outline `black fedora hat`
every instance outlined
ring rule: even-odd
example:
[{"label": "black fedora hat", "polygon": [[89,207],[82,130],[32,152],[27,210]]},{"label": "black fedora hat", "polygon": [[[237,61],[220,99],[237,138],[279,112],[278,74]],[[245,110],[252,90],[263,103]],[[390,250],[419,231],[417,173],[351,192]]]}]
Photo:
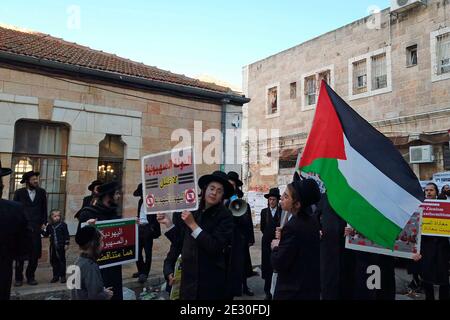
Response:
[{"label": "black fedora hat", "polygon": [[12,172],[12,170],[8,168],[3,168],[0,160],[0,177],[6,176],[11,174]]},{"label": "black fedora hat", "polygon": [[227,175],[229,180],[231,180],[235,182],[237,187],[239,187],[243,186],[243,182],[240,180],[239,175],[239,174],[233,171],[229,171]]},{"label": "black fedora hat", "polygon": [[40,172],[28,171],[30,172],[28,172],[24,174],[23,173],[22,179],[20,183],[23,184],[27,182],[31,177],[35,176],[39,176],[40,174]]},{"label": "black fedora hat", "polygon": [[279,200],[281,198],[280,191],[278,187],[274,188],[271,188],[269,192],[269,193],[264,195],[265,198],[268,199],[271,197],[275,197]]},{"label": "black fedora hat", "polygon": [[104,183],[99,180],[95,180],[88,186],[88,190],[90,191],[94,191],[95,187],[98,186],[102,185]]},{"label": "black fedora hat", "polygon": [[229,179],[228,175],[221,171],[215,171],[214,173],[207,175],[202,176],[199,180],[198,183],[199,186],[202,190],[207,187],[210,182],[217,182],[223,185],[224,189],[224,198],[228,198],[232,196],[234,193],[234,189],[230,182],[228,181]]},{"label": "black fedora hat", "polygon": [[136,197],[142,197],[143,195],[142,187],[142,183],[141,183],[136,187],[138,188],[134,191],[133,196]]},{"label": "black fedora hat", "polygon": [[113,182],[106,183],[99,186],[98,189],[98,196],[100,196],[100,197],[105,195],[114,193],[115,191],[120,190],[120,186],[118,182],[117,181],[113,181]]},{"label": "black fedora hat", "polygon": [[306,208],[310,206],[319,202],[321,198],[321,194],[320,189],[316,181],[312,179],[301,179],[297,172],[294,177],[292,184],[297,194],[301,204],[302,208]]}]

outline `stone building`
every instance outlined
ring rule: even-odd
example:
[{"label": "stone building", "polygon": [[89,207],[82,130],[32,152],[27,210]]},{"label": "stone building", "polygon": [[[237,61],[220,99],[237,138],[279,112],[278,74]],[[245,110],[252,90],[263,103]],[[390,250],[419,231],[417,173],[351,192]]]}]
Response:
[{"label": "stone building", "polygon": [[[430,179],[433,173],[450,170],[449,134],[450,124],[450,6],[448,1],[430,0],[426,6],[420,1],[408,1],[417,4],[400,11],[389,8],[369,17],[364,18],[257,62],[243,68],[243,80],[244,92],[252,101],[244,107],[244,122],[246,129],[263,128],[279,130],[279,144],[259,140],[258,156],[272,155],[272,171],[266,173],[257,162],[242,168],[250,190],[265,190],[274,185],[283,185],[291,179],[297,156],[304,146],[311,127],[317,100],[320,81],[324,79],[361,115],[381,132],[390,138],[409,163],[411,146],[426,146],[423,151],[412,148],[421,163],[410,163],[414,171],[421,180]],[[252,144],[247,141],[244,150],[245,163],[251,158]],[[431,157],[426,158],[426,151],[431,149]]]},{"label": "stone building", "polygon": [[[179,142],[171,140],[173,131],[181,128],[200,138],[193,141],[201,150],[209,141],[202,136],[210,129],[222,130],[236,126],[235,118],[242,118],[242,105],[250,100],[224,87],[179,75],[39,33],[19,30],[7,27],[0,27],[0,156],[3,166],[10,167],[14,170],[13,175],[5,181],[6,187],[5,193],[11,197],[16,189],[22,187],[20,181],[23,173],[32,169],[41,172],[40,182],[49,195],[49,208],[61,208],[72,233],[76,225],[73,216],[80,208],[83,197],[89,193],[87,187],[90,182],[98,178],[104,181],[117,180],[123,184],[122,212],[124,217],[136,215],[137,200],[131,196],[141,179],[140,166],[142,156],[169,150]],[[198,165],[198,176],[216,170],[222,162],[213,164]],[[222,166],[222,170],[234,169],[240,171],[240,166]],[[223,155],[223,145],[219,151],[219,160]]]}]

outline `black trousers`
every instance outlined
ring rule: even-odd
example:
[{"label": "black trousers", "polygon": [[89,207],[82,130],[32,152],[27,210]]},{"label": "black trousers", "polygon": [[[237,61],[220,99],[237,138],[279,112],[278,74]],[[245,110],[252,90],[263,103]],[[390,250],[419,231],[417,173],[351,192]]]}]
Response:
[{"label": "black trousers", "polygon": [[[142,274],[148,276],[151,270],[152,256],[153,238],[149,237],[144,237],[146,238],[139,238],[138,245],[138,260],[136,263],[137,268],[140,275]],[[145,261],[142,252],[144,251],[145,253]]]},{"label": "black trousers", "polygon": [[13,260],[11,259],[5,259],[2,257],[0,257],[0,301],[7,300],[11,299],[10,298],[10,293],[12,281],[13,265]]},{"label": "black trousers", "polygon": [[103,280],[105,288],[107,288],[112,287],[113,291],[113,296],[111,300],[123,300],[123,296],[122,273],[122,267],[120,264],[119,266],[115,266],[107,268],[101,269],[101,273]]},{"label": "black trousers", "polygon": [[50,261],[52,266],[53,272],[53,276],[54,278],[61,277],[65,277],[66,275],[66,259],[64,247],[55,248],[54,246],[50,246]]},{"label": "black trousers", "polygon": [[266,295],[269,295],[271,290],[272,280],[273,273],[271,273],[270,276],[266,276],[264,284],[264,291]]},{"label": "black trousers", "polygon": [[35,279],[35,272],[38,266],[38,261],[41,256],[42,248],[42,244],[40,232],[34,231],[32,234],[32,243],[30,255],[27,259],[23,258],[16,260],[15,269],[15,281],[23,281],[23,277],[24,261],[28,260],[28,265],[26,271],[26,276],[27,280]]}]

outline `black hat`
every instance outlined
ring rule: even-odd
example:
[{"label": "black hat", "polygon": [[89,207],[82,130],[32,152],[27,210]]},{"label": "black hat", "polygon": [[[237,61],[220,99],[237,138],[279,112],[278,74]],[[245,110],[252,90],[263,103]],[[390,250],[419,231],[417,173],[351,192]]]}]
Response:
[{"label": "black hat", "polygon": [[301,179],[297,172],[296,172],[294,176],[294,180],[292,184],[297,194],[301,204],[302,208],[306,208],[320,201],[321,197],[321,193],[318,185],[316,181],[312,179]]},{"label": "black hat", "polygon": [[88,186],[88,190],[90,191],[94,191],[95,187],[98,186],[102,185],[104,183],[99,180],[95,180]]},{"label": "black hat", "polygon": [[229,183],[229,177],[224,172],[220,171],[215,171],[214,173],[209,175],[205,175],[200,178],[198,182],[199,187],[202,189],[206,188],[210,182],[218,182],[223,185],[224,189],[224,198],[228,198],[232,196],[234,194],[234,190],[233,186]]},{"label": "black hat", "polygon": [[138,188],[134,191],[133,196],[136,197],[142,197],[143,195],[142,187],[142,183],[141,183],[136,187]]},{"label": "black hat", "polygon": [[269,193],[264,195],[265,198],[268,199],[271,197],[275,197],[279,200],[281,197],[279,188],[275,187],[277,188],[272,188],[270,189]]},{"label": "black hat", "polygon": [[12,170],[8,168],[3,168],[1,164],[1,160],[0,162],[0,177],[6,176],[11,174],[12,172]]},{"label": "black hat", "polygon": [[29,181],[30,178],[34,176],[38,176],[41,174],[38,172],[30,171],[28,172],[24,174],[23,173],[22,179],[20,183],[23,184]]},{"label": "black hat", "polygon": [[75,241],[80,247],[84,246],[90,242],[95,240],[100,239],[100,233],[95,227],[88,225],[79,230],[76,235],[75,240]]},{"label": "black hat", "polygon": [[239,174],[233,171],[229,171],[227,175],[229,180],[231,180],[235,182],[237,187],[239,187],[243,186],[243,182],[239,179]]},{"label": "black hat", "polygon": [[99,186],[98,189],[98,196],[102,196],[113,193],[121,188],[118,182],[117,181],[113,181],[113,182],[106,183]]}]

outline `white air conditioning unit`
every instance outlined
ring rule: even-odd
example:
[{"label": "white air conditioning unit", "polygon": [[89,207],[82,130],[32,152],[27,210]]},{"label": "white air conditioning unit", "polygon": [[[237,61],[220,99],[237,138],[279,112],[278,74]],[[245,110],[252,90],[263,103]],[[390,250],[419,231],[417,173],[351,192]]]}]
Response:
[{"label": "white air conditioning unit", "polygon": [[417,6],[422,5],[427,5],[428,0],[391,0],[391,12],[400,12],[405,11]]},{"label": "white air conditioning unit", "polygon": [[410,157],[410,164],[430,163],[434,162],[433,147],[432,145],[425,145],[423,146],[418,146],[410,147],[409,151]]}]

